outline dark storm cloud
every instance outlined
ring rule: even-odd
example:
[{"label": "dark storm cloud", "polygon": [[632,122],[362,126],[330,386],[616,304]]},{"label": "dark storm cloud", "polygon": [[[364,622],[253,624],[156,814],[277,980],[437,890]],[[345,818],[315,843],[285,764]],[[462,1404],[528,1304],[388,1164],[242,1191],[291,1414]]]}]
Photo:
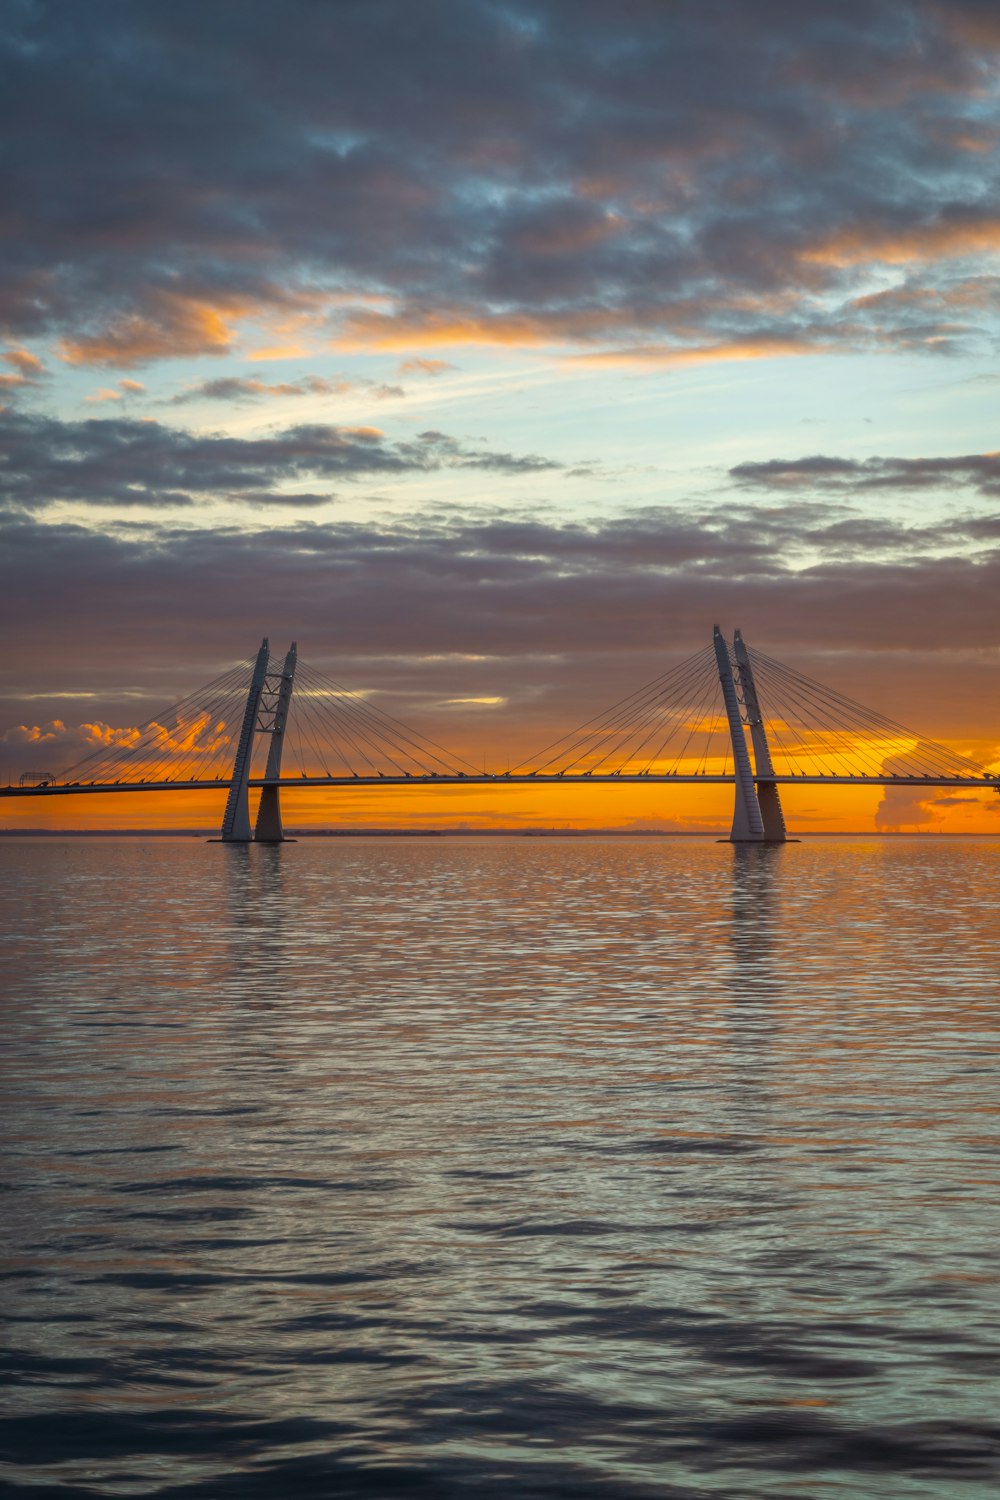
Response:
[{"label": "dark storm cloud", "polygon": [[888,457],[876,457],[861,461],[818,455],[792,460],[773,460],[743,463],[730,469],[729,477],[744,488],[785,492],[803,490],[843,494],[861,494],[878,490],[915,491],[963,488],[988,497],[1000,497],[1000,452],[946,457],[908,459]]},{"label": "dark storm cloud", "polygon": [[[997,127],[988,110],[1000,40],[994,9],[973,0],[815,0],[721,0],[717,3],[583,0],[422,0],[320,5],[307,0],[132,1],[11,0],[0,44],[8,154],[2,182],[5,260],[0,286],[0,322],[19,337],[57,334],[70,361],[126,367],[168,355],[227,352],[240,317],[265,314],[341,319],[359,340],[403,347],[471,338],[565,340],[602,347],[649,342],[729,346],[747,339],[799,347],[957,347],[978,337],[983,307],[996,312],[996,281],[981,280],[962,260],[999,247]],[[911,268],[905,296],[873,298],[858,270],[871,260]]]},{"label": "dark storm cloud", "polygon": [[378,429],[314,424],[290,427],[270,436],[252,439],[191,433],[155,422],[128,419],[74,422],[0,411],[0,504],[29,510],[43,509],[59,501],[120,507],[187,507],[210,498],[256,504],[321,504],[330,494],[286,495],[275,486],[305,477],[337,481],[425,472],[443,468],[486,470],[499,474],[521,474],[558,468],[552,461],[535,455],[514,455],[469,447],[443,433],[430,430],[407,442],[389,443]]}]

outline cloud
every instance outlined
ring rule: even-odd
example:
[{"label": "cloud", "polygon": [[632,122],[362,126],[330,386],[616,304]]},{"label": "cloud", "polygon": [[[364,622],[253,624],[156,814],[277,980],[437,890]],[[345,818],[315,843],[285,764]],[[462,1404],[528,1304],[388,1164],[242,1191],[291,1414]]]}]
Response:
[{"label": "cloud", "polygon": [[190,296],[165,292],[156,288],[143,288],[143,311],[125,311],[94,332],[83,332],[62,337],[58,349],[60,358],[69,365],[131,368],[160,359],[227,354],[233,347],[235,336],[233,324],[249,308],[241,303],[220,301],[214,306]]},{"label": "cloud", "polygon": [[884,832],[900,832],[939,825],[943,820],[943,815],[934,809],[940,805],[940,799],[933,799],[921,794],[919,788],[885,786],[874,816],[875,829]]},{"label": "cloud", "polygon": [[729,477],[741,487],[784,492],[807,490],[828,494],[857,495],[880,490],[902,491],[965,488],[990,498],[1000,496],[1000,453],[978,454],[908,459],[891,457],[875,457],[862,461],[819,455],[814,455],[794,460],[772,460],[745,462],[730,468]]},{"label": "cloud", "polygon": [[[267,437],[246,438],[199,434],[154,422],[126,419],[77,422],[0,412],[0,503],[29,510],[42,509],[60,502],[117,507],[188,507],[210,498],[237,503],[316,506],[332,498],[331,492],[285,493],[281,487],[307,477],[328,482],[423,473],[446,468],[484,470],[505,476],[558,469],[554,462],[537,455],[516,455],[468,445],[443,433],[429,430],[413,440],[391,443],[377,427],[316,424],[292,426]],[[98,399],[119,399],[117,391],[98,392]]]},{"label": "cloud", "polygon": [[160,723],[155,720],[140,727],[131,725],[112,725],[101,720],[70,725],[58,718],[43,724],[18,724],[0,736],[0,742],[30,760],[29,771],[65,770],[96,751],[135,747],[143,741],[148,745],[152,731],[159,761],[175,757],[188,764],[194,751],[210,757],[232,745],[232,733],[218,713],[199,709],[186,712]]},{"label": "cloud", "polygon": [[45,372],[45,367],[41,359],[26,349],[20,348],[13,348],[5,351],[0,357],[6,363],[12,366],[20,377],[26,381],[37,381]]},{"label": "cloud", "polygon": [[494,695],[496,696],[463,697],[444,700],[443,706],[447,707],[460,706],[478,706],[493,707],[505,705],[508,700],[504,696]]},{"label": "cloud", "polygon": [[[863,531],[845,541],[836,520],[807,504],[744,516],[727,511],[663,506],[586,523],[503,510],[474,515],[446,509],[373,523],[301,519],[228,527],[127,523],[113,535],[49,519],[11,515],[4,521],[0,588],[12,618],[32,621],[24,635],[24,675],[36,691],[71,688],[141,669],[144,678],[172,652],[180,675],[201,670],[208,652],[225,660],[266,631],[310,642],[309,652],[372,664],[381,681],[404,681],[416,672],[435,699],[506,696],[520,709],[542,685],[554,701],[579,702],[581,681],[603,682],[610,703],[624,680],[640,683],[709,640],[714,619],[743,625],[748,639],[779,658],[802,661],[806,672],[939,738],[938,701],[956,725],[976,726],[1000,633],[1000,543],[982,541],[965,557],[941,550],[938,536],[901,525],[882,537],[881,557]],[[155,446],[133,455],[141,469],[159,464]],[[92,471],[86,485],[103,493],[110,480]],[[128,653],[122,653],[122,622],[128,622]]]},{"label": "cloud", "polygon": [[123,378],[117,382],[117,386],[101,388],[82,399],[88,404],[100,404],[120,402],[129,397],[146,394],[146,388],[144,384],[132,379]]},{"label": "cloud", "polygon": [[[948,286],[997,264],[999,164],[987,118],[1000,44],[995,13],[977,0],[893,0],[893,4],[724,0],[710,8],[637,0],[615,13],[596,0],[526,0],[516,8],[482,0],[380,0],[379,6],[245,3],[237,29],[223,9],[102,0],[71,8],[42,1],[17,7],[0,41],[6,131],[20,146],[6,177],[0,324],[14,338],[53,337],[69,364],[118,368],[233,351],[249,326],[258,348],[294,346],[306,328],[345,347],[394,349],[420,360],[436,348],[478,343],[570,346],[584,353],[678,350],[717,359],[754,347],[805,353],[818,347],[941,350],[989,345],[998,311],[948,316]],[[898,284],[927,297],[864,302]]]},{"label": "cloud", "polygon": [[435,377],[458,368],[449,362],[441,359],[419,358],[414,358],[402,362],[399,366],[399,374],[423,374],[430,377]]},{"label": "cloud", "polygon": [[823,352],[825,346],[798,339],[758,338],[751,340],[713,344],[695,348],[648,343],[621,349],[611,349],[573,356],[574,363],[629,368],[677,368],[722,362],[739,362]]},{"label": "cloud", "polygon": [[126,746],[134,744],[139,736],[139,731],[132,727],[114,727],[101,721],[67,725],[62,719],[54,719],[40,725],[18,724],[0,734],[0,742],[12,749],[30,752],[38,766],[45,767],[66,763],[67,755],[81,756],[95,749],[119,745]]},{"label": "cloud", "polygon": [[0,360],[13,368],[11,373],[0,371],[0,392],[14,395],[23,388],[39,385],[47,373],[42,361],[28,350],[16,347],[7,350],[0,354]]},{"label": "cloud", "polygon": [[180,405],[203,400],[214,400],[232,402],[248,402],[271,398],[294,398],[306,396],[344,396],[361,395],[378,400],[405,397],[405,391],[398,385],[381,384],[370,380],[328,379],[314,375],[303,376],[297,381],[268,383],[255,376],[245,377],[221,377],[203,381],[173,396],[169,404]]},{"label": "cloud", "polygon": [[841,229],[826,239],[803,250],[803,259],[840,267],[875,261],[891,265],[905,264],[912,261],[994,253],[1000,250],[1000,216],[963,213],[957,216],[944,217],[894,230],[875,223],[865,227]]},{"label": "cloud", "polygon": [[[883,831],[894,832],[939,825],[945,816],[938,810],[967,805],[974,806],[980,811],[991,808],[992,802],[974,795],[951,794],[936,796],[917,787],[885,785],[875,813],[875,827]],[[887,773],[912,774],[912,766],[906,758],[890,757],[884,761],[883,768]]]},{"label": "cloud", "polygon": [[959,796],[947,796],[932,799],[931,805],[937,807],[948,807],[968,804],[980,807],[987,805],[979,797]]}]

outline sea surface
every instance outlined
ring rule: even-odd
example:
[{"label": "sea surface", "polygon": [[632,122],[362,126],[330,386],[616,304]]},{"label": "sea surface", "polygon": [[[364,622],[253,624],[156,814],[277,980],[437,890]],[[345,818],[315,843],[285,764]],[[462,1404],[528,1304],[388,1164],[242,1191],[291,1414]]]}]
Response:
[{"label": "sea surface", "polygon": [[23,839],[0,842],[3,929],[2,1122],[6,1142],[0,1229],[4,1330],[0,1494],[21,1497],[159,1496],[161,1500],[297,1497],[651,1497],[974,1499],[1000,1494],[1000,840],[828,839],[750,850],[698,839],[311,839],[283,847],[233,848],[187,839]]}]

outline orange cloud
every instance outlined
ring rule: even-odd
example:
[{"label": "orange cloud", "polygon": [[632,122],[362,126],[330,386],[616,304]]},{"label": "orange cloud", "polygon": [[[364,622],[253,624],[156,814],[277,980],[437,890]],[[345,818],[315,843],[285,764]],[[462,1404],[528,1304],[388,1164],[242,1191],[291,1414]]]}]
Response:
[{"label": "orange cloud", "polygon": [[40,358],[23,348],[15,347],[4,352],[2,356],[3,361],[12,366],[23,380],[31,380],[43,374],[45,368]]},{"label": "orange cloud", "polygon": [[548,323],[523,315],[477,315],[456,311],[446,311],[423,314],[396,313],[391,315],[363,309],[349,313],[344,320],[336,345],[351,352],[372,349],[402,352],[414,347],[477,345],[510,346],[537,346],[552,342],[553,330]]},{"label": "orange cloud", "polygon": [[208,713],[202,713],[187,723],[179,723],[173,730],[154,721],[151,727],[153,732],[152,742],[158,751],[189,755],[193,750],[205,755],[213,754],[231,742],[231,736],[225,733],[226,723],[221,719],[214,723]]},{"label": "orange cloud", "polygon": [[[405,352],[416,347],[475,345],[501,347],[541,347],[555,344],[592,343],[659,324],[670,323],[675,329],[692,320],[697,326],[710,304],[689,301],[662,307],[623,307],[575,309],[560,312],[530,313],[479,313],[465,307],[443,308],[428,312],[407,308],[388,313],[365,309],[353,309],[345,314],[336,346],[352,351],[378,350]],[[721,304],[714,299],[710,308],[717,311]]]},{"label": "orange cloud", "polygon": [[305,357],[309,352],[304,343],[290,343],[282,345],[266,346],[249,351],[248,358],[253,361],[258,362],[277,361],[295,359]]},{"label": "orange cloud", "polygon": [[43,725],[17,725],[10,729],[1,737],[3,742],[10,746],[31,746],[65,744],[72,751],[96,749],[105,746],[131,746],[138,742],[139,731],[131,727],[116,728],[100,721],[70,727],[61,719],[54,719]]},{"label": "orange cloud", "polygon": [[5,363],[13,367],[14,373],[0,373],[0,390],[15,390],[23,386],[38,384],[39,378],[46,373],[41,360],[23,348],[13,348],[4,352],[0,357]]},{"label": "orange cloud", "polygon": [[128,315],[93,335],[63,340],[58,347],[59,356],[65,363],[75,366],[114,366],[128,368],[156,359],[194,355],[222,355],[232,350],[234,339],[232,322],[248,310],[237,303],[217,306],[175,294],[161,292],[156,295],[150,313]]},{"label": "orange cloud", "polygon": [[[406,308],[390,313],[355,308],[345,316],[336,345],[352,352],[377,350],[403,352],[416,347],[445,347],[466,345],[550,349],[556,346],[589,345],[593,351],[575,357],[609,365],[691,364],[738,359],[765,358],[779,355],[821,352],[823,346],[790,339],[750,338],[704,345],[652,343],[602,349],[595,346],[640,335],[642,330],[666,326],[678,340],[696,340],[708,314],[731,308],[739,312],[754,311],[762,315],[778,310],[789,298],[788,292],[767,298],[691,299],[663,306],[578,309],[534,315],[526,313],[477,313],[465,308],[446,308],[427,313]],[[445,365],[444,361],[410,358],[400,368],[407,371]]]},{"label": "orange cloud", "polygon": [[3,739],[4,743],[12,745],[32,745],[56,743],[66,736],[66,724],[60,720],[52,720],[46,726],[22,724],[15,726],[4,734]]},{"label": "orange cloud", "polygon": [[873,227],[848,230],[834,235],[801,252],[801,260],[840,268],[878,260],[890,264],[903,264],[915,261],[1000,251],[1000,218],[985,216],[958,223],[941,223],[904,230],[882,231]]},{"label": "orange cloud", "polygon": [[824,352],[824,345],[791,340],[763,339],[729,342],[692,348],[673,345],[653,344],[564,356],[571,363],[610,367],[647,368],[654,366],[669,368],[723,362],[732,362],[814,354]]}]

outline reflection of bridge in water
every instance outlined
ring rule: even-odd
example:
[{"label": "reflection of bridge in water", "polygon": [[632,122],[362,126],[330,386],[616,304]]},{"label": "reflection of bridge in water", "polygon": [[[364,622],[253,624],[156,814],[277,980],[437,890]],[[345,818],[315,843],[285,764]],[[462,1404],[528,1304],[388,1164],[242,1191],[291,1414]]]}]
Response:
[{"label": "reflection of bridge in water", "polygon": [[[480,770],[354,693],[298,661],[294,644],[279,666],[264,640],[254,659],[231,670],[138,728],[112,732],[109,740],[61,774],[25,773],[18,787],[0,788],[0,797],[214,790],[228,792],[220,837],[226,842],[281,842],[283,835],[279,793],[297,788],[488,785],[726,784],[734,786],[733,842],[780,843],[787,837],[778,788],[785,784],[1000,789],[999,775],[749,648],[737,630],[731,647],[716,626],[712,643],[513,769],[495,773]],[[267,738],[267,758],[262,774],[254,774],[254,753],[259,736]],[[261,790],[255,825],[250,824],[249,789]]]}]

